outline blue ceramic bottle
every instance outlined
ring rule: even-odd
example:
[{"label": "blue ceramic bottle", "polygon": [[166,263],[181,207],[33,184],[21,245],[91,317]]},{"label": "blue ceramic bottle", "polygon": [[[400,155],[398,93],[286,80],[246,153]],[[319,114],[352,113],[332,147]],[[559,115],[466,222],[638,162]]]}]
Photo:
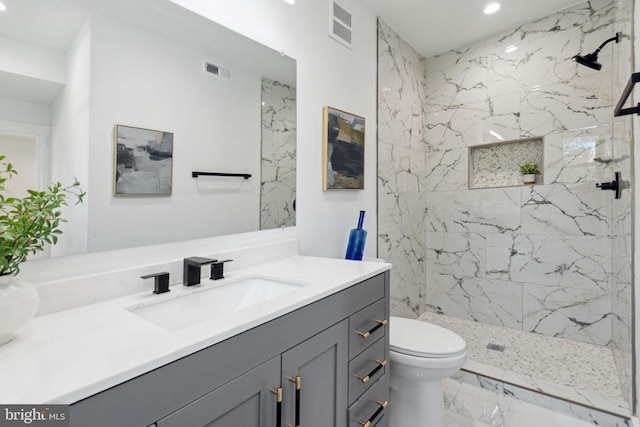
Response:
[{"label": "blue ceramic bottle", "polygon": [[360,211],[360,214],[357,228],[351,230],[346,254],[345,258],[355,260],[362,260],[365,246],[366,243],[367,231],[362,228],[365,212],[366,211]]}]

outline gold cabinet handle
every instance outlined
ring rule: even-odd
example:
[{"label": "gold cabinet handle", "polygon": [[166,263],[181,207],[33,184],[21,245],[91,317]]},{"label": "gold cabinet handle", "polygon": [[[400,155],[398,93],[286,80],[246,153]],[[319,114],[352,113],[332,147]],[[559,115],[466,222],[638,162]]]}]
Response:
[{"label": "gold cabinet handle", "polygon": [[388,401],[380,401],[376,400],[375,403],[377,403],[379,406],[372,416],[367,420],[365,421],[356,418],[356,422],[358,422],[361,426],[366,427],[370,427],[371,425],[380,414],[388,405]]},{"label": "gold cabinet handle", "polygon": [[368,338],[370,335],[380,328],[384,326],[388,323],[388,322],[387,318],[383,320],[374,320],[375,323],[376,321],[376,325],[372,328],[366,332],[356,331],[354,331],[364,339]]},{"label": "gold cabinet handle", "polygon": [[296,389],[295,398],[295,425],[288,424],[288,427],[300,427],[301,409],[300,410],[301,398],[301,376],[297,375],[299,376],[291,377],[288,379],[295,384],[295,391]]},{"label": "gold cabinet handle", "polygon": [[295,383],[296,389],[296,390],[300,390],[301,388],[301,378],[299,375],[295,377],[289,377],[289,381]]},{"label": "gold cabinet handle", "polygon": [[275,394],[276,395],[277,403],[281,403],[283,399],[282,399],[283,397],[282,388],[280,387],[276,388],[272,388],[270,389],[271,393]]},{"label": "gold cabinet handle", "polygon": [[360,379],[362,383],[366,383],[381,369],[385,366],[387,365],[388,361],[386,360],[380,360],[376,359],[377,366],[368,374],[364,376],[356,375],[356,377]]},{"label": "gold cabinet handle", "polygon": [[282,389],[283,388],[280,387],[276,388],[271,388],[270,391],[276,395],[276,426],[280,426],[281,425],[282,415],[282,404],[283,396]]}]

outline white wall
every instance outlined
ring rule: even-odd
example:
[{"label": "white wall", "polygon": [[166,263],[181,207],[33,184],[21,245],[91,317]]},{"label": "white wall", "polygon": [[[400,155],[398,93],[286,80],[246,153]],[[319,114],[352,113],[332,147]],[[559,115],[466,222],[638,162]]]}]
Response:
[{"label": "white wall", "polygon": [[[297,161],[297,232],[300,236],[301,254],[344,258],[349,230],[357,225],[359,209],[367,210],[364,227],[369,233],[364,256],[375,256],[377,252],[376,231],[376,16],[358,0],[343,0],[340,4],[353,15],[353,49],[349,50],[328,37],[329,19],[329,0],[299,0],[292,6],[281,0],[238,0],[230,2],[206,2],[199,0],[171,0],[177,3],[287,55],[297,60],[298,134]],[[361,191],[346,190],[322,191],[322,108],[327,105],[365,117],[366,121],[365,152],[365,189]]]},{"label": "white wall", "polygon": [[43,104],[3,97],[0,97],[0,121],[16,123],[26,123],[34,125],[51,126],[51,106]]},{"label": "white wall", "polygon": [[23,76],[28,76],[47,81],[65,83],[65,57],[64,52],[54,49],[41,46],[4,36],[0,36],[0,57],[3,59],[0,62],[0,71],[4,71]]},{"label": "white wall", "polygon": [[[91,35],[90,20],[86,20],[68,51],[66,69],[68,83],[55,101],[53,107],[51,165],[52,180],[69,185],[77,178],[86,191],[89,180],[89,168],[88,164],[90,135],[89,131],[90,89],[90,39]],[[62,215],[68,222],[62,224],[63,233],[57,245],[51,247],[51,254],[55,256],[85,253],[87,249],[87,219],[88,205],[86,202],[80,205],[63,208]],[[87,202],[92,197],[88,195]]]}]

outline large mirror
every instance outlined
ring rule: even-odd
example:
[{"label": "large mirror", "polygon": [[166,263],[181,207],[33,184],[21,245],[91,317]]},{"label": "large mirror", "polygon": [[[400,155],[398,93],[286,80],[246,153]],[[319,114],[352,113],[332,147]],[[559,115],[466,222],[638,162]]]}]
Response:
[{"label": "large mirror", "polygon": [[[68,222],[58,245],[50,249],[50,257],[170,242],[295,225],[296,105],[296,61],[218,25],[165,0],[3,0],[8,9],[0,14],[0,150],[12,161],[20,173],[11,190],[19,194],[21,188],[42,188],[55,181],[70,183],[75,176],[88,193],[85,203],[64,210]],[[152,186],[158,175],[140,165],[163,161],[162,156],[151,156],[143,141],[120,147],[143,157],[116,168],[116,126],[146,129],[172,136],[171,166],[160,168],[171,186],[170,195],[114,195],[115,181],[127,174]],[[192,171],[230,174],[192,176]]]}]

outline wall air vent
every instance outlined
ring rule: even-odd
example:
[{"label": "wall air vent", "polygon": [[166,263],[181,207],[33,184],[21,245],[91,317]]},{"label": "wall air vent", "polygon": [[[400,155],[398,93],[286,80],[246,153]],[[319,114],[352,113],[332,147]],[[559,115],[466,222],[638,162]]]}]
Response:
[{"label": "wall air vent", "polygon": [[351,48],[352,44],[352,15],[340,5],[333,0],[329,0],[330,8],[329,36],[346,47]]},{"label": "wall air vent", "polygon": [[231,70],[227,68],[208,62],[205,62],[205,71],[209,73],[219,77],[227,80],[231,80]]}]

